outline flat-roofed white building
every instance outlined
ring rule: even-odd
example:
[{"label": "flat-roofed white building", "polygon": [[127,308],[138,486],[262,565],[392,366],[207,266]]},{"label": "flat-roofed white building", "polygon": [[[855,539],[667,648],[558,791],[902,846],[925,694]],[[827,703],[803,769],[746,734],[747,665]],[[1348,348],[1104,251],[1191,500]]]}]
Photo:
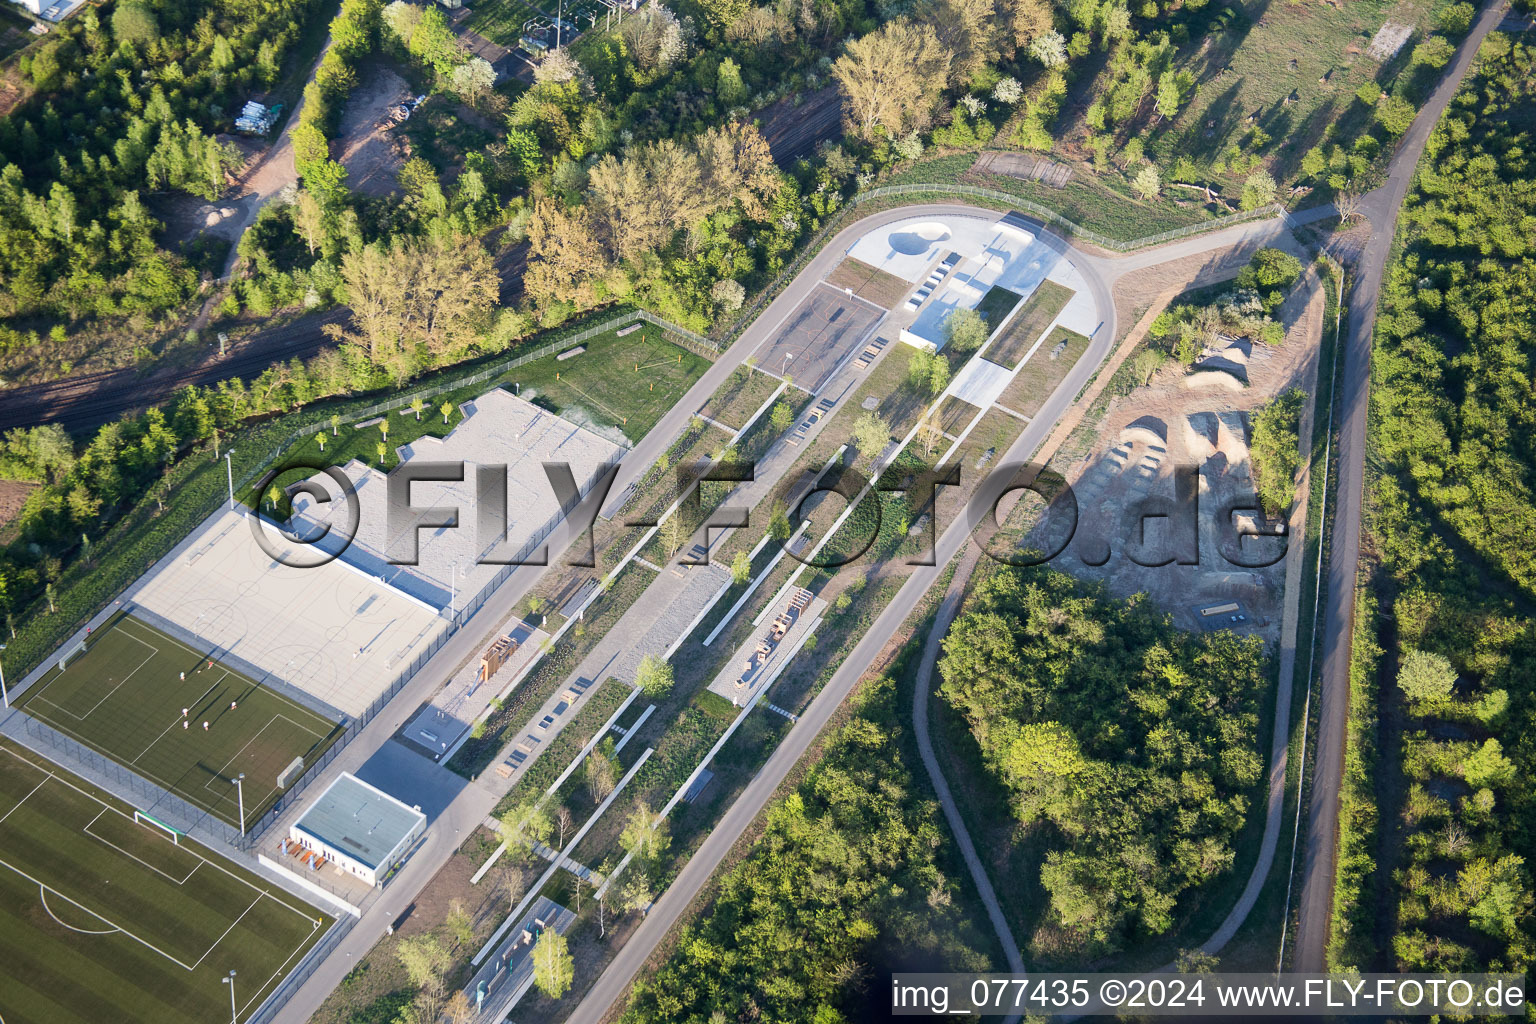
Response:
[{"label": "flat-roofed white building", "polygon": [[405,855],[426,829],[426,815],[349,773],[342,773],[290,828],[290,839],[305,850],[316,853],[333,862],[338,869],[357,876],[371,886],[376,886]]}]

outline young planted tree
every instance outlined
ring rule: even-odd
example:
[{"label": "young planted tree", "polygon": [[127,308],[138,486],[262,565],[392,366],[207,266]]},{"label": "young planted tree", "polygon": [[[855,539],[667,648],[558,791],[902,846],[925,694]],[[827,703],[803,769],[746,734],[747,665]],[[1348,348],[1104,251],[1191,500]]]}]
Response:
[{"label": "young planted tree", "polygon": [[636,672],[636,686],[649,697],[656,699],[664,698],[670,691],[674,683],[674,672],[670,663],[655,654],[648,654],[643,658]]},{"label": "young planted tree", "polygon": [[589,795],[595,804],[600,804],[615,788],[618,777],[618,763],[605,750],[598,748],[590,753],[583,766],[585,781]]},{"label": "young planted tree", "polygon": [[454,409],[451,400],[445,399],[438,408],[438,410],[442,417],[445,425],[448,424],[450,415]]},{"label": "young planted tree", "polygon": [[787,402],[779,401],[772,408],[770,412],[770,423],[775,433],[782,434],[793,422],[794,414],[793,409]]},{"label": "young planted tree", "polygon": [[621,834],[621,844],[634,858],[646,861],[655,861],[664,855],[671,841],[664,821],[655,817],[648,804],[642,802],[636,806]]},{"label": "young planted tree", "polygon": [[450,904],[445,920],[445,924],[449,932],[453,937],[457,945],[466,947],[474,943],[475,935],[472,916],[467,910],[462,900],[454,899]]},{"label": "young planted tree", "polygon": [[777,502],[773,507],[770,517],[769,528],[770,537],[776,542],[783,543],[788,540],[791,534],[791,527],[785,507]]},{"label": "young planted tree", "polygon": [[326,438],[322,430],[316,434],[313,439],[322,453],[325,449]]},{"label": "young planted tree", "polygon": [[745,550],[737,552],[733,559],[730,570],[733,583],[737,585],[745,584],[751,578],[751,560]]},{"label": "young planted tree", "polygon": [[868,458],[872,465],[890,441],[890,425],[874,412],[864,412],[854,424],[852,432],[852,441],[860,453]]},{"label": "young planted tree", "polygon": [[415,415],[417,421],[420,422],[422,413],[425,407],[425,401],[419,396],[412,399],[410,407]]},{"label": "young planted tree", "polygon": [[510,807],[499,819],[500,830],[503,840],[510,845],[516,842],[545,843],[554,829],[553,818],[535,801],[527,801]]},{"label": "young planted tree", "polygon": [[385,464],[388,447],[385,442],[381,441],[376,443],[375,450],[378,464],[381,468]]},{"label": "young planted tree", "polygon": [[565,844],[565,838],[568,832],[572,831],[574,827],[574,819],[569,809],[562,804],[555,812],[555,825],[558,837],[557,848],[563,849]]},{"label": "young planted tree", "polygon": [[334,436],[339,436],[340,417],[339,414],[333,413],[330,417],[330,423],[332,430]]},{"label": "young planted tree", "polygon": [[546,929],[541,935],[533,951],[534,981],[541,992],[553,999],[560,999],[570,989],[574,975],[574,961],[569,952],[567,938],[552,929]]}]

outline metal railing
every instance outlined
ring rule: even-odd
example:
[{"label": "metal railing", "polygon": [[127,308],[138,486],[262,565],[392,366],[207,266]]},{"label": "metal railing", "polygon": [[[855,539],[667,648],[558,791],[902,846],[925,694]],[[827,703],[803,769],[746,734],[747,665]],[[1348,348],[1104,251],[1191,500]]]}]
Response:
[{"label": "metal railing", "polygon": [[[573,334],[565,335],[519,355],[495,362],[472,373],[451,378],[391,395],[361,409],[349,411],[348,418],[354,421],[383,414],[410,405],[417,397],[425,400],[448,390],[453,390],[492,380],[528,363],[554,355],[571,347],[638,320],[660,328],[671,340],[689,347],[708,358],[716,358],[722,348],[718,342],[641,309],[634,309],[601,321]],[[243,491],[288,449],[315,431],[329,426],[329,415],[306,422],[296,428],[263,459],[234,482],[234,490]]]},{"label": "metal railing", "polygon": [[721,347],[727,347],[745,331],[792,280],[796,278],[834,235],[846,227],[849,218],[861,205],[883,199],[914,195],[961,196],[985,199],[1025,212],[1059,229],[1071,238],[1084,240],[1102,248],[1124,253],[1161,244],[1184,237],[1220,230],[1237,224],[1270,218],[1285,213],[1284,207],[1277,204],[1199,222],[1130,241],[1113,239],[1078,224],[1042,205],[1001,190],[957,183],[917,183],[881,186],[859,193],[833,213],[813,238],[765,289],[757,295],[723,336]]}]

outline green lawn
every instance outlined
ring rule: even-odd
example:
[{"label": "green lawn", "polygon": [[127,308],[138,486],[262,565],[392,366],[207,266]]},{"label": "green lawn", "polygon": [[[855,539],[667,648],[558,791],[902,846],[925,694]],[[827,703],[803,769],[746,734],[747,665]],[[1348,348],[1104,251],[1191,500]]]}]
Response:
[{"label": "green lawn", "polygon": [[647,325],[623,338],[609,334],[585,343],[586,352],[562,361],[553,355],[510,371],[507,381],[521,386],[521,394],[565,416],[572,412],[592,423],[620,428],[631,441],[638,441],[669,410],[710,364],[706,359],[662,339],[658,328]]},{"label": "green lawn", "polygon": [[472,13],[466,24],[468,28],[495,43],[510,48],[516,47],[522,35],[522,25],[529,20],[542,15],[523,0],[478,0],[472,6]]},{"label": "green lawn", "polygon": [[130,813],[16,747],[0,746],[0,949],[6,980],[0,987],[0,1016],[9,1024],[100,1024],[107,1021],[152,1021],[156,1024],[202,1024],[229,1019],[230,993],[223,977],[235,971],[237,1018],[244,1022],[332,921],[285,892],[205,851],[183,837],[178,846],[164,832],[136,823]]},{"label": "green lawn", "polygon": [[246,826],[253,824],[282,796],[276,779],[296,757],[312,764],[340,735],[338,724],[221,663],[217,653],[191,647],[123,612],[94,632],[86,649],[60,670],[57,664],[17,701],[27,713],[227,822],[239,825],[237,792],[231,780],[242,771]]},{"label": "green lawn", "polygon": [[999,336],[986,351],[983,358],[1009,369],[1014,368],[1074,295],[1073,290],[1050,280],[1043,280],[1030,297],[1027,303],[1010,324],[1006,332]]},{"label": "green lawn", "polygon": [[997,328],[1023,297],[1008,289],[997,286],[992,286],[975,309],[984,317],[990,328]]},{"label": "green lawn", "polygon": [[[637,442],[686,392],[710,364],[706,359],[659,337],[659,329],[647,325],[621,339],[612,331],[584,343],[585,352],[561,361],[557,353],[513,369],[492,380],[445,390],[425,404],[419,420],[412,409],[404,405],[389,414],[385,471],[396,463],[394,450],[424,436],[445,437],[461,419],[458,406],[497,387],[505,387],[577,423]],[[302,441],[286,454],[289,461],[309,461],[340,466],[353,458],[377,467],[377,444],[386,439],[379,424],[371,419],[367,427],[343,421],[338,437],[328,429],[318,431],[324,447],[313,437]],[[439,408],[446,400],[452,407],[445,421]]]},{"label": "green lawn", "polygon": [[933,184],[959,182],[997,190],[1043,206],[1075,224],[1121,242],[1129,242],[1211,218],[1199,208],[1180,208],[1167,199],[1152,204],[1131,197],[1118,172],[1102,178],[1083,166],[1075,166],[1073,176],[1061,190],[1035,181],[1026,181],[989,173],[970,173],[978,155],[970,152],[945,156],[913,165],[880,184]]},{"label": "green lawn", "polygon": [[[1203,79],[1198,94],[1170,125],[1161,126],[1148,141],[1148,149],[1165,168],[1181,155],[1194,159],[1204,173],[1233,146],[1252,152],[1252,132],[1257,127],[1274,141],[1257,152],[1277,158],[1276,177],[1282,181],[1296,173],[1301,156],[1321,139],[1326,126],[1334,125],[1334,137],[1348,149],[1370,126],[1371,110],[1354,100],[1355,89],[1370,80],[1389,84],[1402,60],[1382,66],[1365,54],[1373,34],[1389,19],[1432,32],[1434,16],[1449,0],[1355,0],[1342,4],[1271,4],[1255,0],[1247,4],[1233,4],[1235,18],[1213,20],[1209,46],[1190,45],[1193,52],[1181,55],[1175,67],[1190,70]],[[1405,45],[1404,54],[1424,38],[1421,30]]]},{"label": "green lawn", "polygon": [[[1026,416],[1034,416],[1088,347],[1089,338],[1058,325],[1029,361],[1018,373],[998,400],[998,404]],[[1066,345],[1053,357],[1058,345]]]},{"label": "green lawn", "polygon": [[[702,409],[704,415],[735,430],[740,430],[748,420],[780,385],[780,380],[749,367],[741,366],[736,369]],[[798,392],[791,392],[787,399],[792,403],[797,399]]]}]

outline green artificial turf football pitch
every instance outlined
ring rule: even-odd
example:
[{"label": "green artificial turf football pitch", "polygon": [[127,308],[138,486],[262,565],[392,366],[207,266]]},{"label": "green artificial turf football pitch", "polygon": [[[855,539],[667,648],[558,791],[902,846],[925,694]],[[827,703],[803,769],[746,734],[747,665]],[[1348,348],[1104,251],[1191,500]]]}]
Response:
[{"label": "green artificial turf football pitch", "polygon": [[296,757],[312,764],[335,740],[341,731],[337,723],[222,663],[217,652],[196,649],[128,614],[120,613],[89,636],[85,651],[69,655],[25,691],[18,703],[28,714],[229,823],[239,826],[239,799],[233,779],[245,772],[242,784],[246,828],[256,822],[281,796],[278,778]]}]

